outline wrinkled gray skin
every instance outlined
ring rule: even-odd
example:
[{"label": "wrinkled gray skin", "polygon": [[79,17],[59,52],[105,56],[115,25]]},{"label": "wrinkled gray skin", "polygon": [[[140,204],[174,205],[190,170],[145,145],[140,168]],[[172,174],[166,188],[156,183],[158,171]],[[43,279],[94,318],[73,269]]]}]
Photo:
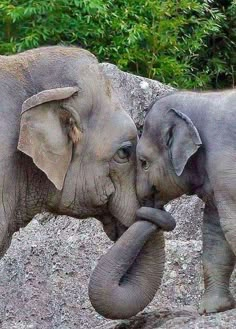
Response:
[{"label": "wrinkled gray skin", "polygon": [[[1,151],[0,156],[0,186],[1,190],[0,215],[0,254],[2,255],[9,245],[13,233],[28,223],[35,214],[45,210],[57,214],[63,214],[78,218],[95,217],[102,221],[105,231],[112,240],[116,240],[135,220],[136,211],[139,207],[135,186],[137,132],[134,123],[121,107],[108,80],[104,77],[96,58],[89,52],[78,48],[48,47],[32,50],[10,57],[0,56],[0,109],[1,113],[0,128]],[[164,251],[162,233],[156,233],[153,238],[155,243],[147,243],[144,256],[140,261],[141,269],[150,268],[150,273],[157,273],[157,277],[153,278],[152,282],[146,282],[143,269],[141,279],[145,284],[136,287],[136,292],[132,288],[137,274],[130,275],[131,279],[127,286],[127,292],[135,292],[129,295],[126,305],[134,305],[137,295],[142,296],[147,289],[154,293],[153,282],[159,282],[163,272],[163,257]],[[155,225],[142,221],[137,230],[132,227],[133,237],[129,242],[129,232],[123,238],[125,248],[124,254],[128,251],[128,261],[130,265],[143,245],[143,234],[148,239],[156,229]],[[111,316],[126,317],[125,310],[113,308]],[[104,272],[103,279],[107,282],[106,277],[107,269],[102,262],[98,267]],[[121,297],[121,306],[127,294],[124,288]],[[90,289],[91,296],[96,299],[96,289]],[[117,264],[113,262],[115,271],[120,269],[119,258]],[[114,300],[110,299],[106,313],[108,317],[110,313],[109,307]],[[115,254],[121,255],[119,249],[115,248]],[[158,247],[152,248],[154,244],[160,246],[160,252]],[[143,300],[141,307],[147,306]],[[99,300],[99,308],[104,307]],[[114,252],[110,255],[113,259]]]},{"label": "wrinkled gray skin", "polygon": [[232,91],[199,93],[187,92],[178,92],[159,99],[152,107],[147,115],[144,126],[143,134],[137,146],[138,168],[137,188],[139,197],[143,200],[153,195],[156,200],[156,207],[160,207],[167,202],[183,194],[196,194],[206,203],[204,215],[203,230],[203,259],[205,290],[200,307],[200,313],[208,313],[222,311],[235,307],[235,302],[229,290],[229,280],[235,264],[236,246],[236,111],[236,92]]},{"label": "wrinkled gray skin", "polygon": [[105,317],[113,319],[126,319],[136,314],[147,306],[151,301],[160,285],[163,274],[165,260],[163,231],[172,231],[175,227],[175,222],[172,216],[163,210],[146,207],[141,207],[137,212],[137,219],[141,220],[133,224],[120,238],[116,243],[99,261],[91,276],[89,286],[89,295],[91,303],[98,312]]},{"label": "wrinkled gray skin", "polygon": [[1,147],[0,158],[0,185],[1,189],[0,216],[0,251],[2,255],[9,245],[12,234],[31,220],[35,214],[45,210],[58,214],[64,214],[77,218],[83,218],[94,216],[103,221],[105,231],[114,241],[135,219],[135,214],[138,204],[135,188],[135,151],[137,135],[136,128],[132,120],[120,106],[108,81],[103,75],[96,58],[89,52],[78,48],[56,47],[47,47],[29,51],[13,56],[0,56],[0,109],[1,113],[0,128]]}]

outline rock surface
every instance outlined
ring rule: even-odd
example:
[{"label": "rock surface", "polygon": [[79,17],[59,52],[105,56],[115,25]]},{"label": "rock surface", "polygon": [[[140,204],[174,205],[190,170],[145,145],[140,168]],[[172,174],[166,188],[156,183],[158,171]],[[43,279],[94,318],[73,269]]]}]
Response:
[{"label": "rock surface", "polygon": [[[94,311],[88,299],[87,288],[90,274],[98,259],[112,244],[105,235],[99,222],[94,219],[80,220],[60,216],[56,217],[49,214],[38,215],[27,227],[14,234],[11,246],[0,262],[0,329],[145,329],[161,329],[236,328],[236,310],[208,316],[199,316],[197,308],[203,288],[201,261],[201,227],[203,203],[196,197],[189,198],[185,196],[167,205],[167,210],[171,212],[176,219],[177,226],[174,232],[166,234],[166,268],[162,285],[152,303],[140,314],[127,321],[111,321],[103,318]],[[106,74],[110,77],[123,105],[130,114],[140,129],[143,123],[144,113],[155,98],[173,90],[157,82],[139,77],[120,71],[114,65],[106,64],[101,64]],[[236,284],[232,284],[232,291],[236,297]]]},{"label": "rock surface", "polygon": [[124,109],[130,114],[139,130],[141,131],[143,124],[145,115],[147,110],[152,102],[159,97],[163,96],[170,92],[175,90],[173,87],[165,85],[157,81],[152,80],[124,72],[118,69],[115,65],[107,63],[102,63],[101,66],[104,72],[110,80],[115,90]]}]

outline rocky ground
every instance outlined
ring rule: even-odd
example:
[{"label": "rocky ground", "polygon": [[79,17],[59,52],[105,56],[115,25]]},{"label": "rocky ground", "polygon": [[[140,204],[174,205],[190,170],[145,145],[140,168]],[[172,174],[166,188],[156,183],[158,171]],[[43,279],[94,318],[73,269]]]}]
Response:
[{"label": "rocky ground", "polygon": [[[94,219],[81,220],[48,214],[39,215],[25,228],[14,234],[10,248],[0,262],[0,329],[7,329],[152,329],[177,329],[218,328],[231,329],[236,328],[236,310],[200,317],[196,310],[203,290],[201,259],[201,229],[203,205],[197,197],[184,197],[167,205],[167,210],[171,212],[176,219],[177,226],[174,232],[166,234],[166,267],[162,285],[152,303],[140,314],[127,321],[113,321],[105,319],[96,313],[89,302],[87,289],[90,274],[98,259],[112,244],[105,235],[99,222]],[[114,65],[102,64],[104,70],[111,79],[126,110],[131,114],[139,128],[141,129],[145,112],[153,99],[170,91],[172,88],[151,80],[141,78],[119,71]],[[235,274],[232,280],[232,292],[236,298]]]},{"label": "rocky ground", "polygon": [[[166,234],[166,269],[161,288],[152,302],[143,313],[127,321],[113,321],[104,319],[93,310],[88,298],[87,288],[90,274],[98,259],[109,247],[111,243],[103,232],[100,223],[94,219],[81,220],[81,221],[66,217],[56,217],[49,214],[39,215],[24,229],[15,234],[10,248],[0,263],[0,328],[5,329],[98,329],[131,329],[172,328],[176,329],[217,328],[236,328],[236,311],[234,310],[210,316],[199,316],[197,308],[203,288],[201,261],[201,235],[200,231],[201,221],[202,204],[198,198],[183,197],[180,201],[176,201],[167,207],[177,220],[177,226],[174,232]],[[236,287],[234,283],[232,289],[236,297]]]}]

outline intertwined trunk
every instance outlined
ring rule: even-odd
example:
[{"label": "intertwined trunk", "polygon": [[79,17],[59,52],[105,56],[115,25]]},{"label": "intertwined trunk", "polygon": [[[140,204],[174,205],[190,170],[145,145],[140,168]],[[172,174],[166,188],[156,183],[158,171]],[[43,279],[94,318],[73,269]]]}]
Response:
[{"label": "intertwined trunk", "polygon": [[91,276],[89,287],[89,296],[92,304],[98,313],[108,318],[115,319],[126,319],[136,314],[144,308],[153,298],[161,282],[164,268],[165,257],[164,252],[164,241],[163,232],[156,227],[158,226],[146,221],[138,221],[131,226],[120,238],[112,248],[100,259],[98,264]]}]

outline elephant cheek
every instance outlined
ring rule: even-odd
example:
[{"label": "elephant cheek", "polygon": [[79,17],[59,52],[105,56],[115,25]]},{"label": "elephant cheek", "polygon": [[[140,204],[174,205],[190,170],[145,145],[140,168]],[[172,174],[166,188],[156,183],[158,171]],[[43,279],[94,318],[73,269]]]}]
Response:
[{"label": "elephant cheek", "polygon": [[95,176],[94,183],[94,185],[90,187],[90,193],[92,196],[93,204],[95,207],[100,206],[107,204],[112,195],[115,193],[115,189],[113,184],[111,180],[110,179],[106,177],[102,177],[99,179],[98,180]]},{"label": "elephant cheek", "polygon": [[116,190],[115,194],[112,196],[109,202],[109,210],[113,216],[125,226],[128,227],[133,224],[136,218],[136,212],[139,207],[140,207],[136,194],[135,188],[132,188],[127,191],[118,190]]},{"label": "elephant cheek", "polygon": [[152,187],[151,189],[151,184],[149,182],[148,178],[146,178],[144,174],[138,174],[136,187],[137,191],[137,195],[140,202],[147,198],[151,195]]},{"label": "elephant cheek", "polygon": [[[106,206],[108,202],[110,197],[115,193],[115,189],[113,184],[109,177],[106,177],[102,172],[95,169],[94,169],[84,175],[85,178],[83,182],[82,191],[85,203],[86,204],[93,209],[95,209],[101,207]],[[93,175],[90,175],[92,171]]]}]

